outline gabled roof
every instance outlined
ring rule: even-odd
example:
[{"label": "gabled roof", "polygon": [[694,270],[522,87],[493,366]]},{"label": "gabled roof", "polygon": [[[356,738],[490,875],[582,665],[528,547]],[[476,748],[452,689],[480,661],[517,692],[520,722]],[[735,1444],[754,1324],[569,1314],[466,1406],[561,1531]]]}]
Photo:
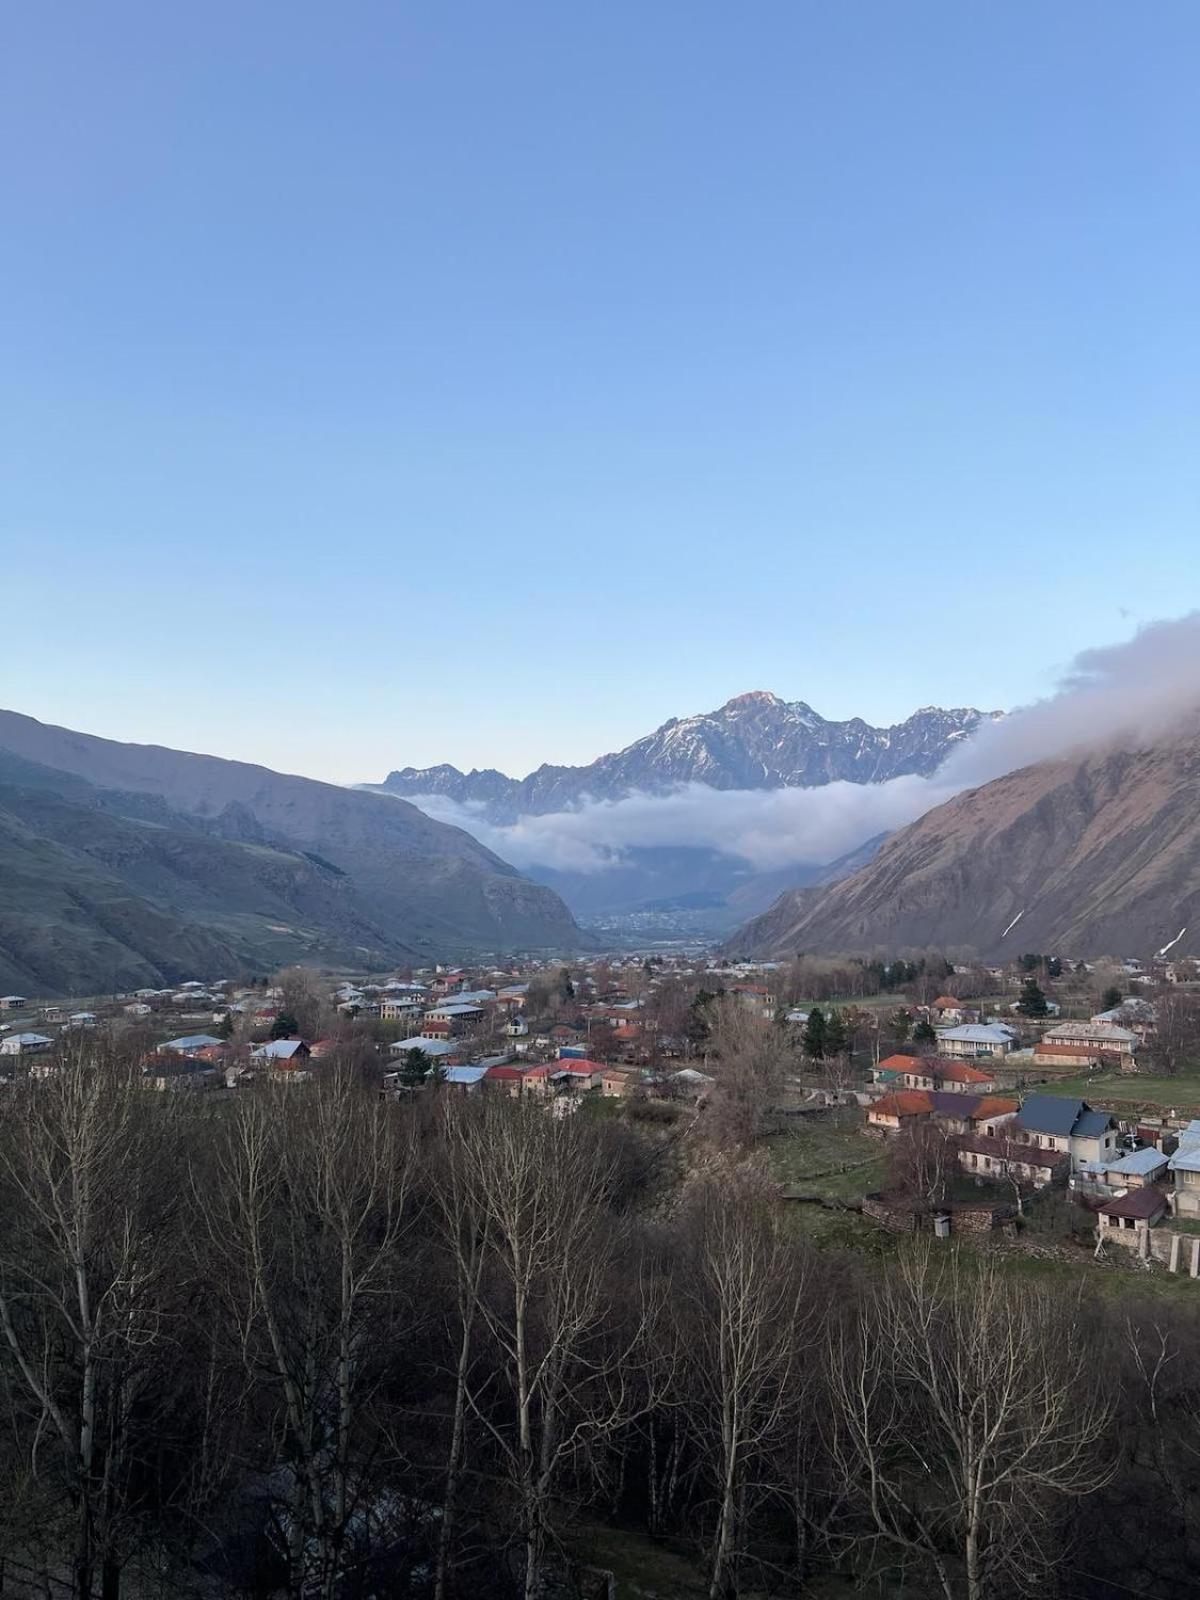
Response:
[{"label": "gabled roof", "polygon": [[1032,1167],[1037,1167],[1052,1171],[1069,1163],[1069,1158],[1066,1153],[980,1134],[962,1136],[957,1140],[958,1149]]},{"label": "gabled roof", "polygon": [[1170,1171],[1181,1171],[1200,1172],[1200,1120],[1194,1120],[1180,1133],[1178,1148],[1169,1160],[1168,1165]]},{"label": "gabled roof", "polygon": [[1152,1147],[1126,1154],[1118,1161],[1107,1163],[1105,1169],[1109,1173],[1137,1176],[1149,1176],[1166,1168],[1168,1159],[1162,1152]]},{"label": "gabled roof", "polygon": [[1130,1218],[1137,1220],[1148,1220],[1161,1214],[1167,1208],[1163,1194],[1152,1186],[1148,1185],[1130,1190],[1124,1195],[1105,1203],[1099,1208],[1100,1212],[1111,1217]]},{"label": "gabled roof", "polygon": [[869,1109],[869,1113],[876,1113],[886,1116],[904,1117],[930,1114],[934,1108],[934,1098],[929,1092],[921,1090],[900,1090],[886,1094],[875,1101]]},{"label": "gabled roof", "polygon": [[957,1120],[973,1116],[980,1101],[980,1097],[953,1091],[922,1091],[931,1102],[933,1111],[936,1115],[949,1117]]},{"label": "gabled roof", "polygon": [[1090,1108],[1083,1111],[1072,1130],[1072,1136],[1083,1138],[1098,1138],[1107,1130],[1115,1125],[1115,1119],[1107,1112],[1092,1110]]},{"label": "gabled roof", "polygon": [[254,1059],[290,1060],[301,1054],[308,1054],[308,1046],[301,1038],[272,1040],[256,1047],[252,1052]]},{"label": "gabled roof", "polygon": [[937,1030],[939,1038],[965,1042],[994,1044],[1013,1040],[1015,1036],[1013,1030],[1003,1024],[992,1023],[986,1024],[961,1024],[953,1028]]},{"label": "gabled roof", "polygon": [[431,1058],[448,1054],[457,1053],[461,1046],[448,1040],[441,1040],[418,1035],[394,1042],[389,1048],[389,1054],[395,1056],[415,1048],[419,1049]]},{"label": "gabled roof", "polygon": [[489,1070],[486,1066],[450,1066],[445,1069],[445,1079],[447,1083],[469,1086],[479,1083],[486,1075]]},{"label": "gabled roof", "polygon": [[978,1100],[970,1115],[972,1121],[983,1121],[1016,1113],[1019,1109],[1019,1103],[1016,1099],[994,1095],[983,1095]]},{"label": "gabled roof", "polygon": [[1112,1023],[1091,1021],[1093,1022],[1064,1022],[1047,1031],[1043,1036],[1044,1041],[1052,1043],[1091,1043],[1099,1045],[1107,1043],[1117,1046],[1124,1044],[1132,1045],[1138,1042],[1137,1034],[1128,1029]]},{"label": "gabled roof", "polygon": [[1084,1101],[1043,1094],[1033,1094],[1026,1097],[1021,1107],[1018,1120],[1021,1126],[1030,1131],[1065,1137],[1070,1136],[1082,1112],[1089,1109]]},{"label": "gabled roof", "polygon": [[1092,1109],[1085,1101],[1044,1094],[1034,1094],[1026,1097],[1021,1107],[1018,1120],[1021,1127],[1030,1131],[1062,1137],[1096,1138],[1112,1126],[1114,1121],[1109,1113]]},{"label": "gabled roof", "polygon": [[968,1063],[956,1060],[945,1061],[939,1058],[932,1070],[932,1076],[943,1081],[973,1084],[994,1083],[994,1073],[972,1066]]}]

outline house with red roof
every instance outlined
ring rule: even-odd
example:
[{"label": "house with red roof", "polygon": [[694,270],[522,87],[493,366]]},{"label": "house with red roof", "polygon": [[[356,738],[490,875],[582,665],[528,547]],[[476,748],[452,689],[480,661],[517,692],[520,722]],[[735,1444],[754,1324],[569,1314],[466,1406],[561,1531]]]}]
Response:
[{"label": "house with red roof", "polygon": [[561,1057],[551,1065],[550,1079],[552,1083],[575,1092],[584,1092],[600,1086],[605,1068],[602,1064],[593,1060]]},{"label": "house with red roof", "polygon": [[933,1110],[933,1100],[927,1092],[918,1090],[900,1089],[885,1094],[871,1104],[867,1115],[868,1131],[880,1137],[888,1137],[931,1117]]},{"label": "house with red roof", "polygon": [[1126,1193],[1103,1204],[1099,1209],[1097,1218],[1101,1239],[1106,1242],[1111,1241],[1136,1250],[1144,1256],[1148,1253],[1148,1232],[1167,1212],[1167,1200],[1162,1191],[1152,1185],[1128,1189]]},{"label": "house with red roof", "polygon": [[896,1054],[885,1059],[876,1073],[876,1079],[900,1087],[930,1091],[979,1095],[990,1093],[997,1087],[994,1073],[965,1061],[941,1056],[907,1056]]},{"label": "house with red roof", "polygon": [[529,1073],[536,1069],[524,1069],[513,1065],[505,1064],[488,1067],[483,1083],[485,1090],[495,1090],[506,1093],[515,1098],[520,1096],[525,1086],[525,1080]]}]

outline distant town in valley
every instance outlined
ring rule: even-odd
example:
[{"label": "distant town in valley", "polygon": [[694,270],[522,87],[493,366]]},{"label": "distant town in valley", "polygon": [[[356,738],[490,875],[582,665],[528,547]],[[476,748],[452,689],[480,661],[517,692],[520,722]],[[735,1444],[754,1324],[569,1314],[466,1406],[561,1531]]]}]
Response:
[{"label": "distant town in valley", "polygon": [[[1200,961],[1024,954],[1004,965],[954,964],[935,954],[912,959],[756,961],[654,953],[429,966],[335,978],[299,966],[262,978],[189,979],[176,986],[48,1002],[14,994],[0,996],[0,1089],[55,1076],[67,1060],[103,1045],[133,1060],[145,1089],[201,1095],[214,1106],[273,1084],[308,1085],[325,1062],[349,1061],[382,1096],[531,1096],[549,1114],[618,1117],[684,1138],[764,1150],[787,1198],[828,1212],[823,1226],[863,1220],[904,1232],[994,1231],[1014,1251],[1057,1235],[1056,1256],[1066,1265],[1084,1248],[1100,1267],[1158,1266],[1200,1277]],[[756,1062],[753,1082],[745,1077],[743,1052]]]}]

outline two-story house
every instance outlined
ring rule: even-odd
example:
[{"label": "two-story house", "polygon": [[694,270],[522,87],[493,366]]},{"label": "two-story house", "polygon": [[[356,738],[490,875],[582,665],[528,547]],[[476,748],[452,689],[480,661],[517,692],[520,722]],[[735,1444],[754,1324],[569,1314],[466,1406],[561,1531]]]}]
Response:
[{"label": "two-story house", "polygon": [[1119,1132],[1116,1119],[1107,1112],[1094,1110],[1083,1100],[1034,1093],[1026,1098],[1013,1124],[1013,1135],[1018,1139],[1044,1149],[1069,1154],[1072,1172],[1078,1172],[1086,1163],[1095,1166],[1106,1165],[1118,1156]]},{"label": "two-story house", "polygon": [[1006,1055],[1015,1048],[1017,1040],[1015,1031],[1003,1023],[969,1023],[954,1027],[937,1029],[938,1051],[942,1055],[972,1059],[981,1057]]}]

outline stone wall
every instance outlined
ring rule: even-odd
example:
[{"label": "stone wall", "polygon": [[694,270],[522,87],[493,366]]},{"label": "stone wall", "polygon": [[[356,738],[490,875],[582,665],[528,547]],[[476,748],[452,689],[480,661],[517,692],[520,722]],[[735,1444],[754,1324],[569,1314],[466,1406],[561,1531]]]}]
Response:
[{"label": "stone wall", "polygon": [[918,1217],[912,1209],[901,1204],[891,1202],[878,1194],[865,1196],[862,1202],[862,1214],[894,1233],[902,1234],[917,1232]]},{"label": "stone wall", "polygon": [[[983,1204],[968,1202],[953,1202],[940,1209],[951,1217],[951,1234],[987,1234],[999,1228],[1011,1233],[1015,1227],[1015,1208],[1006,1202],[990,1202]],[[932,1230],[932,1215],[918,1212],[903,1201],[893,1201],[880,1194],[864,1196],[861,1213],[894,1233],[905,1234]]]},{"label": "stone wall", "polygon": [[982,1206],[962,1205],[951,1207],[951,1234],[983,1234],[998,1229],[1014,1230],[1016,1213],[1014,1206],[1003,1203]]}]

